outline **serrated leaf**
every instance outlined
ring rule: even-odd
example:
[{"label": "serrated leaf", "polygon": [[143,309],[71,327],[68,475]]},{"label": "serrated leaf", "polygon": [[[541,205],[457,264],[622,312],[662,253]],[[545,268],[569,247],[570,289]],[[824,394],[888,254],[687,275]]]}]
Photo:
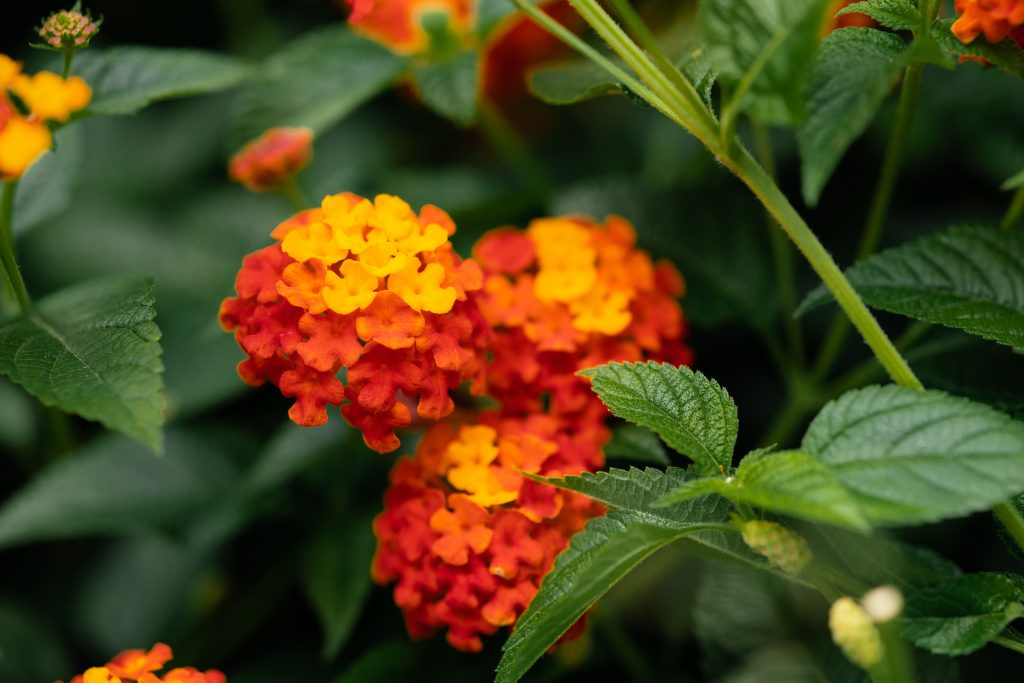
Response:
[{"label": "serrated leaf", "polygon": [[824,462],[852,494],[866,518],[875,525],[916,524],[969,514],[989,507],[1024,488],[1024,425],[985,405],[936,391],[920,391],[894,386],[873,386],[847,393],[826,406],[811,422],[800,449]]},{"label": "serrated leaf", "polygon": [[802,164],[802,190],[805,201],[810,205],[816,204],[824,187],[839,161],[850,145],[867,127],[890,92],[903,65],[904,42],[896,35],[869,28],[843,28],[832,32],[822,43],[815,54],[807,86],[807,116],[796,132]]},{"label": "serrated leaf", "polygon": [[[650,522],[645,515],[627,510],[613,510],[605,517],[594,519],[570,540],[569,547],[557,557],[553,569],[544,577],[540,588],[519,620],[503,648],[503,654],[497,668],[495,683],[513,683],[519,680],[555,641],[567,630],[606,592],[648,556],[675,540],[708,527],[708,521],[701,516],[701,508],[693,507],[694,517],[687,522],[681,520],[670,526]],[[712,506],[713,527],[717,523],[720,506]]]},{"label": "serrated leaf", "polygon": [[822,0],[703,0],[698,8],[701,33],[708,45],[708,56],[723,82],[736,86],[751,69],[760,68],[743,102],[744,107],[762,122],[784,125],[793,125],[803,118],[803,86],[806,80],[810,60],[818,41],[825,9],[829,3]]},{"label": "serrated leaf", "polygon": [[477,98],[480,77],[479,56],[476,51],[466,51],[453,58],[417,66],[412,69],[413,84],[425,104],[436,112],[460,125],[469,125],[475,120],[477,111]]},{"label": "serrated leaf", "polygon": [[711,379],[686,367],[650,362],[646,363],[614,363],[585,370],[580,373],[592,379],[592,387],[612,413],[633,423],[653,429],[674,450],[693,459],[700,471],[707,473],[719,473],[730,466],[738,429],[737,409],[728,392]]},{"label": "serrated leaf", "polygon": [[[869,306],[921,320],[959,329],[1019,349],[1024,348],[1024,233],[976,226],[954,228],[877,254],[847,270],[847,278]],[[830,300],[830,294],[817,288],[801,304],[798,312],[802,314]]]},{"label": "serrated leaf", "polygon": [[161,448],[162,373],[160,331],[155,322],[153,283],[150,278],[131,277],[86,282],[55,293],[40,301],[29,314],[0,323],[0,372],[8,376],[45,404],[95,420],[142,442],[155,451]]},{"label": "serrated leaf", "polygon": [[41,540],[104,533],[120,533],[151,529],[186,517],[221,493],[234,474],[208,439],[169,429],[167,436],[167,451],[163,458],[153,458],[137,445],[121,437],[106,437],[50,467],[8,499],[0,510],[0,547]]},{"label": "serrated leaf", "polygon": [[1024,77],[1024,53],[1012,39],[1007,39],[995,44],[987,42],[982,34],[969,44],[964,44],[952,33],[951,29],[954,19],[937,19],[932,25],[930,34],[943,49],[959,57],[975,57],[983,59],[1003,70],[1018,76]]},{"label": "serrated leaf", "polygon": [[606,458],[642,462],[661,465],[668,465],[670,461],[662,443],[655,433],[646,428],[630,424],[624,424],[616,427],[613,431],[612,439],[604,449]]},{"label": "serrated leaf", "polygon": [[342,528],[332,528],[312,545],[303,576],[305,591],[320,618],[324,631],[323,658],[332,661],[350,636],[372,586],[371,578],[367,568],[371,564],[375,548],[375,539],[370,518],[355,516]]},{"label": "serrated leaf", "polygon": [[847,5],[837,12],[836,17],[856,13],[865,14],[884,26],[896,30],[916,30],[922,27],[923,18],[916,4],[910,0],[865,0]]},{"label": "serrated leaf", "polygon": [[320,134],[357,107],[388,87],[407,65],[407,59],[370,40],[356,35],[345,29],[333,26],[311,32],[290,43],[269,58],[261,68],[259,74],[239,93],[234,110],[229,142],[232,151],[269,129],[278,126],[308,126]]},{"label": "serrated leaf", "polygon": [[131,114],[154,102],[166,99],[196,95],[218,91],[237,85],[251,74],[250,66],[239,60],[219,54],[191,49],[177,49],[136,46],[123,46],[104,50],[87,50],[75,59],[74,73],[83,77],[93,90],[93,97],[87,111],[93,114]]},{"label": "serrated leaf", "polygon": [[908,596],[902,624],[904,636],[920,647],[942,655],[964,655],[976,651],[1002,632],[1009,623],[1024,615],[1024,580],[1016,576],[994,573],[977,573],[964,575],[938,585],[921,590]]},{"label": "serrated leaf", "polygon": [[687,483],[657,501],[656,506],[673,504],[696,496],[715,493],[735,503],[746,503],[769,511],[820,522],[863,530],[869,529],[870,525],[861,513],[856,502],[829,469],[813,456],[797,451],[787,451],[765,455],[752,461],[745,458],[733,476],[698,479]]}]

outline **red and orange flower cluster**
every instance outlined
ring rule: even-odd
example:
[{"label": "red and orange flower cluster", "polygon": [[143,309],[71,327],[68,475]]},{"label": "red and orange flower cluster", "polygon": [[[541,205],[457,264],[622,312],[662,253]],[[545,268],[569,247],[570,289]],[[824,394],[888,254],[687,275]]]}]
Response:
[{"label": "red and orange flower cluster", "polygon": [[[400,198],[381,194],[373,201],[346,193],[325,197],[320,208],[300,212],[277,227],[271,235],[279,242],[247,257],[236,279],[237,297],[224,300],[219,316],[224,328],[233,332],[248,357],[238,368],[243,379],[254,386],[268,380],[296,401],[288,413],[297,424],[314,427],[327,421],[326,406],[347,403],[341,410],[350,423],[361,429],[368,446],[385,453],[400,445],[393,429],[411,424],[410,405],[424,419],[437,420],[447,416],[455,406],[448,392],[467,380],[482,391],[483,351],[489,343],[487,328],[470,294],[482,286],[482,275],[476,263],[459,259],[448,239],[456,227],[446,212],[428,204],[417,214]],[[336,376],[343,367],[347,369],[345,386]]]},{"label": "red and orange flower cluster", "polygon": [[226,676],[218,670],[208,670],[203,672],[191,667],[177,667],[158,676],[158,672],[173,658],[172,649],[164,643],[157,643],[148,651],[137,649],[121,652],[103,667],[93,667],[71,679],[71,683],[120,683],[130,681],[141,683],[226,683]]},{"label": "red and orange flower cluster", "polygon": [[[32,163],[53,146],[53,136],[47,125],[48,121],[63,123],[75,112],[87,106],[93,93],[85,81],[76,76],[65,80],[56,73],[42,71],[30,76],[21,72],[21,64],[0,53],[0,180],[11,180],[20,178]],[[28,113],[23,115],[8,95],[13,94]]]},{"label": "red and orange flower cluster", "polygon": [[956,0],[955,5],[959,17],[952,26],[952,31],[962,43],[968,44],[974,41],[979,35],[983,35],[990,43],[997,43],[1009,36],[1020,45],[1024,45],[1024,0]]},{"label": "red and orange flower cluster", "polygon": [[242,184],[251,191],[260,192],[282,189],[298,172],[308,164],[312,156],[313,131],[308,128],[273,128],[248,144],[233,156],[228,165],[229,178]]}]

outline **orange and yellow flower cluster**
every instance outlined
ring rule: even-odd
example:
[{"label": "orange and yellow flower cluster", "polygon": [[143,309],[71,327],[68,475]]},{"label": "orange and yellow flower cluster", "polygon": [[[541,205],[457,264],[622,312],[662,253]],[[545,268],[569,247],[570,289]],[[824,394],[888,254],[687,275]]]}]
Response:
[{"label": "orange and yellow flower cluster", "polygon": [[414,457],[400,460],[393,470],[384,510],[374,522],[379,544],[372,571],[378,583],[395,583],[394,594],[412,636],[421,638],[446,628],[449,643],[460,650],[477,651],[482,647],[481,637],[515,623],[537,591],[541,581],[573,534],[605,510],[593,501],[526,477],[524,473],[558,478],[604,467],[603,448],[609,438],[608,411],[576,371],[607,361],[658,359],[688,362],[692,355],[682,341],[685,328],[677,300],[683,289],[681,276],[667,263],[654,263],[646,253],[635,248],[635,234],[628,221],[612,217],[603,225],[578,216],[535,220],[525,232],[503,227],[484,236],[473,252],[487,273],[479,304],[493,335],[487,367],[488,393],[499,401],[500,409],[437,425],[424,437]]},{"label": "orange and yellow flower cluster", "polygon": [[486,412],[473,424],[452,421],[434,426],[423,438],[414,457],[401,459],[391,472],[391,485],[385,496],[385,509],[373,523],[379,543],[371,572],[378,583],[395,583],[394,599],[403,611],[410,636],[421,638],[447,628],[447,641],[456,649],[476,652],[482,648],[481,637],[513,624],[531,600],[558,553],[589,519],[604,513],[601,506],[590,499],[525,478],[520,472],[560,477],[602,467],[602,447],[609,436],[602,424],[578,425],[546,414],[521,418]]},{"label": "orange and yellow flower cluster", "polygon": [[[316,426],[327,421],[326,406],[347,402],[341,410],[349,422],[361,430],[368,445],[383,453],[400,445],[393,429],[411,424],[410,404],[423,419],[438,420],[451,413],[454,405],[448,392],[468,380],[482,391],[483,353],[489,342],[488,330],[471,295],[482,286],[482,274],[475,262],[461,260],[448,241],[456,226],[446,212],[428,204],[416,215],[404,200],[383,194],[371,201],[349,193],[327,196],[319,208],[302,211],[278,226],[271,235],[279,242],[246,257],[236,280],[237,296],[223,301],[219,318],[249,356],[238,366],[241,377],[254,386],[268,380],[295,401],[288,414],[299,425]],[[342,367],[347,368],[347,386],[336,377]]]},{"label": "orange and yellow flower cluster", "polygon": [[387,46],[393,51],[400,54],[414,54],[424,52],[429,46],[429,37],[421,22],[426,13],[442,13],[447,15],[450,28],[457,35],[463,35],[469,32],[476,22],[476,0],[344,0],[350,11],[348,22],[355,30]]},{"label": "orange and yellow flower cluster", "polygon": [[952,31],[962,43],[969,44],[980,35],[984,35],[990,43],[997,43],[1009,36],[1019,44],[1024,45],[1024,0],[956,0],[955,5],[959,17],[952,26]]},{"label": "orange and yellow flower cluster", "polygon": [[137,649],[123,651],[104,666],[90,668],[82,674],[73,677],[70,683],[119,683],[133,681],[140,683],[226,683],[226,677],[222,672],[215,670],[200,671],[191,667],[177,667],[158,676],[158,672],[173,658],[172,649],[164,643],[157,643],[148,651]]},{"label": "orange and yellow flower cluster", "polygon": [[533,221],[525,231],[502,227],[484,236],[473,251],[485,272],[485,282],[479,306],[495,334],[487,373],[488,393],[498,399],[506,412],[525,414],[540,411],[546,405],[552,414],[577,416],[594,411],[605,414],[585,380],[575,375],[578,370],[613,361],[657,360],[689,365],[693,354],[682,342],[686,327],[677,299],[684,293],[684,283],[678,271],[667,261],[653,262],[647,253],[635,247],[636,234],[630,222],[613,215],[603,225],[582,217],[543,218]]},{"label": "orange and yellow flower cluster", "polygon": [[[46,122],[50,121],[64,123],[70,118],[71,114],[87,106],[91,99],[91,88],[79,77],[72,77],[65,80],[55,73],[43,71],[30,76],[22,73],[20,63],[0,53],[0,179],[9,180],[20,178],[32,163],[53,146],[53,136]],[[24,114],[9,97],[13,94],[28,113]]]},{"label": "orange and yellow flower cluster", "polygon": [[297,173],[308,164],[312,155],[313,130],[307,128],[274,128],[269,130],[235,154],[229,162],[228,171],[230,179],[240,183],[250,190],[258,192],[281,189]]}]

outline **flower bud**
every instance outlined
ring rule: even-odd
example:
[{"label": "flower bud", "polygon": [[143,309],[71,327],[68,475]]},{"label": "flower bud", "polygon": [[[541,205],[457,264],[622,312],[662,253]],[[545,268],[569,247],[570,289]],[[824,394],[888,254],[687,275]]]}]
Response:
[{"label": "flower bud", "polygon": [[73,50],[87,47],[90,41],[99,31],[102,19],[94,20],[88,11],[84,14],[79,11],[79,3],[72,10],[60,10],[46,18],[38,30],[38,35],[45,41],[46,47],[59,50]]},{"label": "flower bud", "polygon": [[774,566],[789,574],[798,574],[810,560],[812,555],[805,539],[798,534],[776,523],[762,520],[742,522],[741,531],[743,540],[749,547],[765,557]]},{"label": "flower bud", "polygon": [[868,669],[881,661],[884,650],[880,634],[871,617],[860,605],[851,598],[844,596],[833,603],[829,613],[829,627],[834,641],[848,658],[863,669]]},{"label": "flower bud", "polygon": [[861,598],[861,605],[874,623],[879,624],[888,623],[900,615],[904,605],[904,597],[900,590],[893,586],[885,585],[871,590]]},{"label": "flower bud", "polygon": [[280,189],[310,161],[312,154],[313,131],[308,128],[274,128],[267,131],[257,139],[249,143],[233,157],[229,163],[229,178],[246,186],[249,190],[258,192]]}]

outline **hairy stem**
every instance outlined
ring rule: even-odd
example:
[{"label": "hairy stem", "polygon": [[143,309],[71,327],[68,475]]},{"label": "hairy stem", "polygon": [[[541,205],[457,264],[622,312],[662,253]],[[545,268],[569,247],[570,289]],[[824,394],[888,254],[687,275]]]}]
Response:
[{"label": "hairy stem", "polygon": [[24,313],[30,310],[31,306],[30,298],[15,257],[13,238],[13,208],[17,185],[16,179],[4,183],[2,194],[0,198],[0,261],[14,292],[20,313]]},{"label": "hairy stem", "polygon": [[[909,66],[906,70],[901,92],[897,118],[889,139],[881,171],[873,195],[868,215],[856,253],[856,260],[860,261],[870,255],[877,249],[891,203],[893,192],[912,123],[920,91],[923,69],[923,65],[918,63]],[[815,377],[822,378],[829,372],[843,347],[849,328],[848,320],[841,314],[837,314],[833,320],[814,368]]]},{"label": "hairy stem", "polygon": [[993,513],[1016,543],[1020,548],[1024,549],[1024,511],[1013,501],[1005,501],[998,504],[992,508]]},{"label": "hairy stem", "polygon": [[1001,222],[1001,227],[1008,230],[1017,225],[1024,214],[1024,183],[1016,191],[1006,212]]}]

